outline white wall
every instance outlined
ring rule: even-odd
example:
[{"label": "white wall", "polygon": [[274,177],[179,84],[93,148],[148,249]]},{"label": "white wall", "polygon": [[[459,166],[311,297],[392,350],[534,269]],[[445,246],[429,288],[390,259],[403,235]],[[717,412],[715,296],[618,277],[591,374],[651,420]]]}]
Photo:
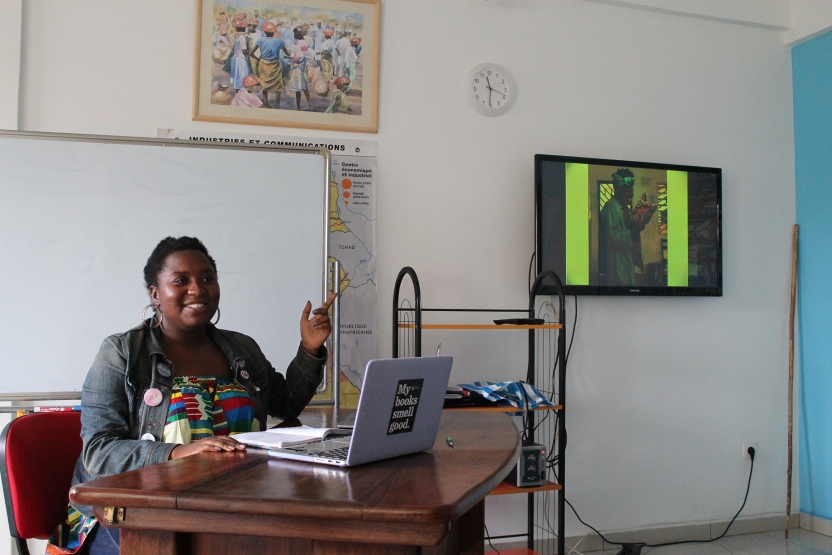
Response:
[{"label": "white wall", "polygon": [[790,25],[790,4],[814,0],[585,0],[587,1],[674,14],[683,15],[739,24],[755,26],[777,30],[787,30]]},{"label": "white wall", "polygon": [[[575,0],[383,0],[378,135],[378,155],[378,230],[380,355],[389,355],[393,279],[402,266],[413,265],[421,278],[425,307],[525,307],[528,262],[533,249],[533,154],[549,153],[723,167],[724,171],[724,298],[581,298],[579,322],[569,367],[567,496],[585,519],[603,531],[729,519],[741,504],[748,464],[739,457],[742,442],[754,441],[759,447],[754,481],[744,516],[782,513],[785,502],[786,375],[790,236],[795,213],[790,54],[779,31]],[[240,130],[246,127],[190,122],[194,8],[192,2],[75,0],[41,0],[24,4],[20,127],[25,130],[151,136],[157,127]],[[425,334],[426,350],[443,341],[443,352],[457,357],[453,381],[520,377],[525,363],[524,337]],[[472,66],[487,61],[499,63],[514,73],[520,92],[515,106],[501,118],[482,118],[469,109],[463,96],[463,77]],[[491,534],[518,533],[526,519],[513,500],[489,501],[488,523]],[[320,137],[321,132],[274,128],[273,133]],[[584,528],[569,515],[567,535],[583,533]]]},{"label": "white wall", "polygon": [[832,28],[832,0],[790,0],[791,8],[791,23],[790,28],[785,34],[785,43],[790,46],[794,46],[818,36]]},{"label": "white wall", "polygon": [[0,58],[0,74],[4,75],[0,82],[0,96],[3,100],[0,104],[0,128],[16,130],[18,126],[18,99],[20,68],[21,26],[22,0],[0,0],[0,19],[4,22],[3,31],[0,35],[0,52],[4,53]]},{"label": "white wall", "polygon": [[613,6],[626,7],[663,13],[759,27],[783,32],[784,44],[791,47],[811,39],[832,28],[832,0],[584,0]]}]

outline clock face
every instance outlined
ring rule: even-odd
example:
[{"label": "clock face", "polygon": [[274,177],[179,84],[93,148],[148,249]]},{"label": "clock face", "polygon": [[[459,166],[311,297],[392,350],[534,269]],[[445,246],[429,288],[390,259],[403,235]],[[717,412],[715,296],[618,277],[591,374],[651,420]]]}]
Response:
[{"label": "clock face", "polygon": [[504,68],[494,64],[482,64],[473,68],[468,74],[466,81],[466,94],[471,105],[475,110],[484,115],[491,116],[499,115],[507,111],[511,106],[516,95],[516,88],[513,78]]}]

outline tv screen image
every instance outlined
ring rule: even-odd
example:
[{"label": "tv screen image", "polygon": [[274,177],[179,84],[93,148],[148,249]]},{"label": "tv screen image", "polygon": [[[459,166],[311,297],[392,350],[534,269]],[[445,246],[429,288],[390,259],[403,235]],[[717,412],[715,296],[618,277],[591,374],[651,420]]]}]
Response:
[{"label": "tv screen image", "polygon": [[[537,270],[553,270],[564,281],[564,294],[599,295],[675,295],[722,296],[721,231],[721,169],[703,167],[545,155],[535,155],[537,250]],[[543,294],[554,294],[554,285],[543,289]]]}]

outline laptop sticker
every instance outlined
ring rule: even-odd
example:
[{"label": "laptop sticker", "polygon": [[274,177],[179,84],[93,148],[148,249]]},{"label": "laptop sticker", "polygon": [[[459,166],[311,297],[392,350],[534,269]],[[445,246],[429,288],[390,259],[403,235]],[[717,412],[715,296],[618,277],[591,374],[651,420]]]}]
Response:
[{"label": "laptop sticker", "polygon": [[395,400],[388,428],[387,435],[404,433],[408,433],[412,431],[419,402],[423,387],[424,379],[399,380],[396,392]]}]

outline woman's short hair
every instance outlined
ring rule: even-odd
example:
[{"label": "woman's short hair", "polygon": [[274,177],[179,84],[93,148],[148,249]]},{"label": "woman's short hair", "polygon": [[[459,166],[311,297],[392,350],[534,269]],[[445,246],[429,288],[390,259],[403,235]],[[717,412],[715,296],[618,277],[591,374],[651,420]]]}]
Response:
[{"label": "woman's short hair", "polygon": [[148,288],[151,286],[158,287],[158,276],[164,268],[164,263],[167,257],[173,253],[188,250],[195,250],[201,252],[207,257],[215,271],[217,270],[215,261],[210,255],[207,249],[199,239],[194,237],[183,236],[178,238],[171,237],[167,237],[159,242],[151,254],[144,268],[144,277],[145,283]]}]

